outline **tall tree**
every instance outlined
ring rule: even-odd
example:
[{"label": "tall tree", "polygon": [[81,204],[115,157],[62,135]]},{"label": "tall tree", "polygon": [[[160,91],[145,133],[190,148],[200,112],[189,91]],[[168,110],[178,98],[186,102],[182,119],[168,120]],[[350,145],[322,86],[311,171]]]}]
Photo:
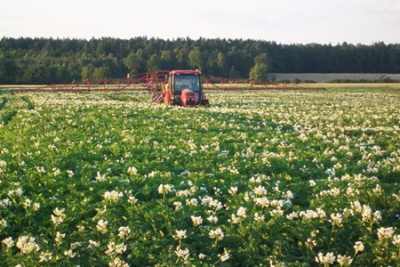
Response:
[{"label": "tall tree", "polygon": [[160,63],[161,67],[161,69],[166,70],[171,69],[172,59],[171,51],[167,50],[163,50],[161,53]]},{"label": "tall tree", "polygon": [[234,66],[230,66],[232,67],[230,68],[228,77],[231,78],[240,78],[240,73],[236,70]]},{"label": "tall tree", "polygon": [[261,55],[256,56],[254,60],[255,64],[251,69],[249,74],[250,78],[259,81],[266,81],[269,68],[268,70],[268,65],[269,59],[266,53],[259,54]]},{"label": "tall tree", "polygon": [[190,66],[197,69],[202,70],[203,66],[203,59],[202,54],[199,47],[196,46],[190,51],[188,56],[189,60],[189,62]]},{"label": "tall tree", "polygon": [[94,73],[94,66],[92,64],[88,64],[90,65],[84,66],[83,65],[81,73],[82,81],[86,81],[88,79],[92,79],[93,71]]},{"label": "tall tree", "polygon": [[249,75],[251,79],[258,81],[265,81],[267,80],[268,66],[264,63],[256,63],[251,69]]},{"label": "tall tree", "polygon": [[141,58],[135,53],[132,52],[125,58],[124,63],[125,65],[128,69],[130,74],[133,75],[137,74],[141,65]]},{"label": "tall tree", "polygon": [[101,66],[103,67],[96,67],[93,72],[93,79],[107,79],[105,78],[109,77],[109,68],[105,66]]},{"label": "tall tree", "polygon": [[150,56],[149,61],[148,59],[146,66],[147,64],[147,70],[148,72],[152,72],[160,69],[160,61],[159,57],[155,54],[154,54]]}]

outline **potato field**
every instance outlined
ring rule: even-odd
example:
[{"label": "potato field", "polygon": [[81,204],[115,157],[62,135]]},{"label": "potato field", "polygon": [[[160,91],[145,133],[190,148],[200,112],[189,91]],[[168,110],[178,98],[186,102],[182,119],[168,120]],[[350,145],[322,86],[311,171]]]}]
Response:
[{"label": "potato field", "polygon": [[400,90],[366,90],[206,92],[211,104],[210,108],[184,108],[153,104],[147,93],[129,92],[109,93],[9,93],[0,95],[0,266],[335,266],[399,266],[400,258]]}]

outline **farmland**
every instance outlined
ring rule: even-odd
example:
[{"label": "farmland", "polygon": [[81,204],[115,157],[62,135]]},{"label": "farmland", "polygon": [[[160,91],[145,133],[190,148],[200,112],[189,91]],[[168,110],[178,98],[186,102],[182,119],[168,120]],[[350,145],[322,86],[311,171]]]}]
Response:
[{"label": "farmland", "polygon": [[212,92],[208,94],[212,107],[206,108],[169,107],[151,104],[147,93],[66,93],[0,94],[0,266],[172,266],[176,265],[205,266],[396,266],[400,260],[400,96],[398,88],[341,88],[332,86],[325,91]]}]

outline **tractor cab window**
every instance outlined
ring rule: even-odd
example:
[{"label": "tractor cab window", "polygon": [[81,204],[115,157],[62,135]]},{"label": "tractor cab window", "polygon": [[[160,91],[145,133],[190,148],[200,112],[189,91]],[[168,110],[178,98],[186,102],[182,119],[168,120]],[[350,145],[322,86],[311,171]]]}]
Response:
[{"label": "tractor cab window", "polygon": [[175,82],[174,87],[176,92],[180,92],[185,89],[189,89],[195,92],[199,92],[200,88],[200,76],[198,75],[175,75]]}]

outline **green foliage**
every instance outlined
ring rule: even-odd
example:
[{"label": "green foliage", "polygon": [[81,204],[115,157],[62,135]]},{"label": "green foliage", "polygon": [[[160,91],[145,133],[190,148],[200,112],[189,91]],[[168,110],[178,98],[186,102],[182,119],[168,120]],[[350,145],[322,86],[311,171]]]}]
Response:
[{"label": "green foliage", "polygon": [[202,70],[203,64],[203,57],[201,52],[199,48],[200,47],[194,47],[194,49],[190,51],[188,55],[189,61],[189,65],[193,68],[197,69]]},{"label": "green foliage", "polygon": [[147,63],[147,70],[151,72],[162,69],[161,68],[161,63],[160,59],[158,55],[152,55],[149,59]]},{"label": "green foliage", "polygon": [[[30,84],[53,83],[69,83],[73,80],[80,81],[93,77],[95,69],[99,69],[95,76],[107,78],[124,78],[128,72],[132,75],[158,69],[180,69],[197,68],[207,75],[223,77],[235,77],[248,78],[251,70],[257,64],[266,64],[269,72],[286,73],[400,73],[400,45],[378,43],[371,45],[353,45],[345,43],[334,45],[309,44],[305,45],[297,44],[286,45],[265,41],[234,39],[207,39],[201,38],[197,40],[179,38],[174,40],[166,40],[142,37],[138,37],[127,40],[108,38],[86,40],[80,39],[11,38],[3,37],[0,41],[0,84]],[[384,82],[394,82],[385,78]]]},{"label": "green foliage", "polygon": [[30,110],[34,109],[35,106],[32,100],[27,96],[23,96],[22,95],[21,100],[25,101],[27,105],[27,109]]},{"label": "green foliage", "polygon": [[97,67],[94,69],[92,78],[95,79],[107,79],[105,78],[110,77],[110,72],[108,68],[108,67],[103,66],[101,67]]},{"label": "green foliage", "polygon": [[256,63],[254,67],[252,69],[251,67],[250,73],[249,75],[251,79],[258,81],[265,81],[267,80],[268,66],[264,63]]},{"label": "green foliage", "polygon": [[0,49],[0,82],[7,84],[14,83],[12,82],[16,79],[17,73],[17,68],[15,62],[15,60],[9,56],[5,56]]},{"label": "green foliage", "polygon": [[8,100],[7,97],[2,97],[1,99],[0,106],[0,110],[3,109],[3,108],[6,104]]},{"label": "green foliage", "polygon": [[2,114],[1,121],[0,119],[1,124],[6,125],[11,121],[14,116],[18,113],[16,109],[12,109],[14,110],[7,111]]},{"label": "green foliage", "polygon": [[263,53],[255,57],[254,61],[255,65],[251,69],[249,75],[250,78],[257,81],[267,81],[267,74],[269,70],[269,58],[267,54]]},{"label": "green foliage", "polygon": [[133,75],[138,73],[141,63],[141,58],[136,54],[131,52],[126,58],[124,61],[125,66],[128,68],[129,73],[130,73]]}]

